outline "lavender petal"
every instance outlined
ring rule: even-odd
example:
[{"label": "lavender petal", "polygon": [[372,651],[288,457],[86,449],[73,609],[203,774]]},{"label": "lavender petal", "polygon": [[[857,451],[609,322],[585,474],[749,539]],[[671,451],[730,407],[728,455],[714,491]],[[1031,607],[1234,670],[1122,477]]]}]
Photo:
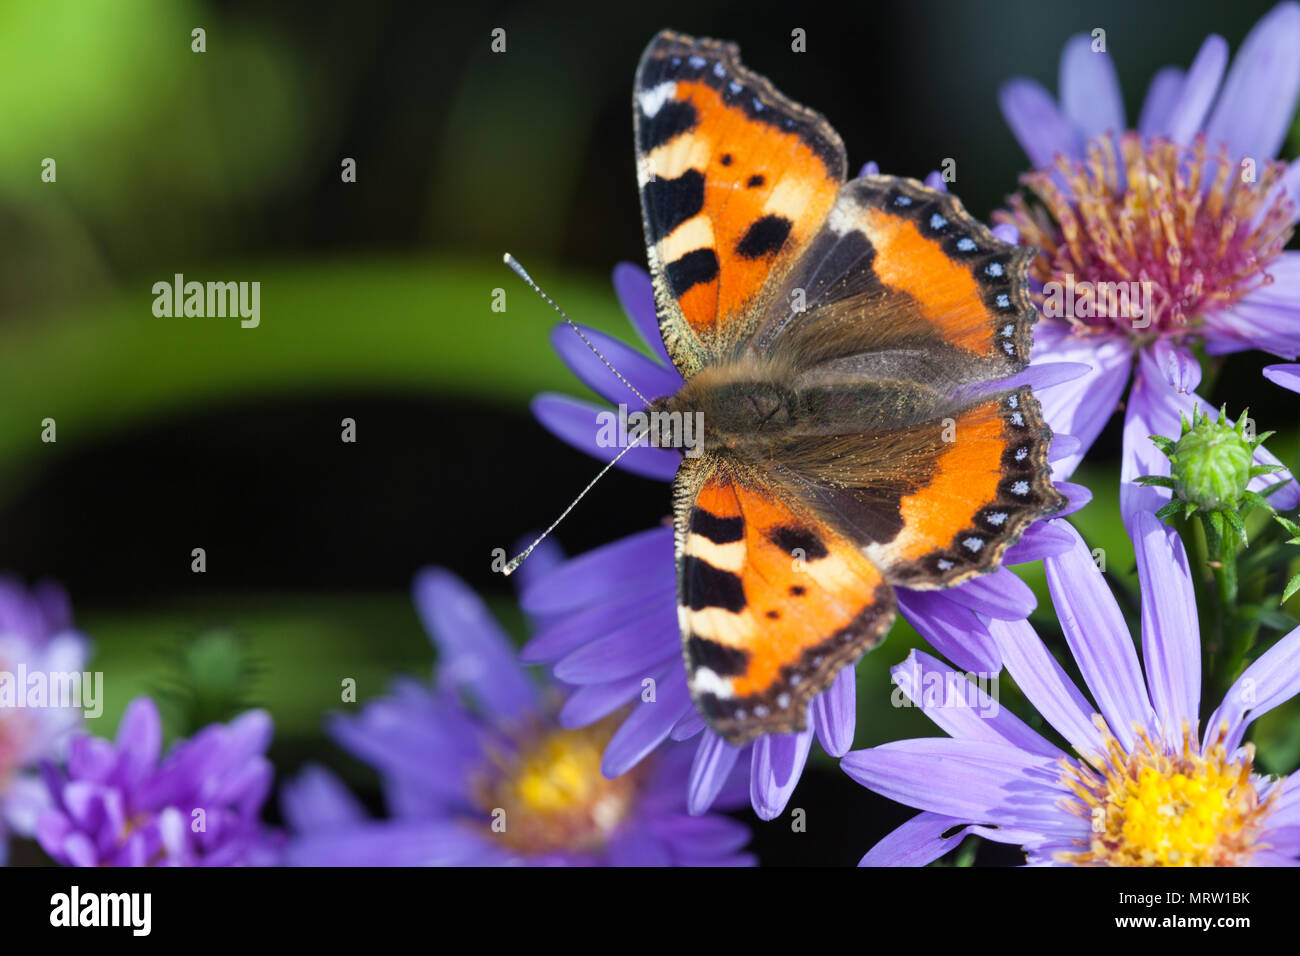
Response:
[{"label": "lavender petal", "polygon": [[1090,35],[1080,34],[1072,37],[1067,41],[1061,57],[1059,86],[1062,110],[1087,139],[1105,133],[1120,133],[1126,128],[1122,96],[1114,65],[1107,53],[1092,50],[1093,39]]},{"label": "lavender petal", "polygon": [[[921,651],[912,650],[905,660],[891,669],[893,681],[938,727],[956,739],[1012,744],[1027,752],[1053,758],[1060,756],[1060,751],[1011,712],[1003,707],[976,682]],[[986,679],[990,677],[996,682],[996,675],[978,675]]]},{"label": "lavender petal", "polygon": [[1192,576],[1182,541],[1174,530],[1165,526],[1148,511],[1137,515],[1134,541],[1141,596],[1141,619],[1143,658],[1151,701],[1162,722],[1161,728],[1166,744],[1175,748],[1182,744],[1184,723],[1193,728],[1198,720],[1201,679],[1201,646]]},{"label": "lavender petal", "polygon": [[1232,158],[1253,157],[1260,163],[1276,155],[1295,114],[1300,92],[1300,59],[1294,53],[1300,46],[1300,6],[1285,1],[1277,5],[1251,29],[1237,53],[1206,126],[1207,138],[1212,145],[1226,141],[1232,152]]},{"label": "lavender petal", "polygon": [[[969,832],[965,820],[923,811],[894,830],[869,850],[858,865],[862,867],[923,867],[944,855],[963,841]],[[946,837],[942,835],[955,828],[962,828]]]},{"label": "lavender petal", "polygon": [[841,669],[829,688],[812,701],[810,716],[823,750],[832,757],[841,757],[851,749],[856,725],[856,669],[851,665]]},{"label": "lavender petal", "polygon": [[624,452],[615,467],[641,476],[663,481],[672,481],[681,460],[681,454],[671,449],[650,447],[640,443],[627,450],[602,444],[604,434],[613,442],[617,441],[617,413],[612,409],[561,395],[548,393],[536,396],[531,403],[532,414],[553,435],[575,448],[604,463],[612,462],[620,452]]},{"label": "lavender petal", "polygon": [[1062,113],[1049,93],[1036,81],[1025,78],[1014,78],[1004,84],[999,92],[999,104],[1005,120],[1035,168],[1049,167],[1058,153],[1072,158],[1082,153],[1082,140],[1079,133]]},{"label": "lavender petal", "polygon": [[1077,539],[1072,551],[1047,558],[1044,562],[1049,590],[1068,644],[1086,683],[1116,738],[1128,748],[1136,741],[1135,725],[1153,734],[1159,732],[1136,653],[1121,611],[1105,582],[1086,544],[1069,525],[1064,524]]},{"label": "lavender petal", "polygon": [[643,268],[628,262],[620,262],[613,271],[613,283],[616,294],[625,312],[644,343],[654,352],[665,366],[671,367],[671,362],[663,343],[659,328],[652,281],[649,275]]}]

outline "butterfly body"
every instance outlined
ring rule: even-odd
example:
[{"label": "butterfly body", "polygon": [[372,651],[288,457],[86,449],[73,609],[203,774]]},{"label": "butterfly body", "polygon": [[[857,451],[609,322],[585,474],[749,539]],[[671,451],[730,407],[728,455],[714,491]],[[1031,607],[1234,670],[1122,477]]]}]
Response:
[{"label": "butterfly body", "polygon": [[820,115],[791,101],[741,64],[735,45],[663,32],[651,42],[638,69],[634,99],[637,163],[648,252],[663,342],[685,383],[677,393],[652,403],[655,411],[698,415],[703,427],[701,453],[685,457],[673,485],[680,622],[691,694],[710,727],[733,743],[804,728],[810,700],[882,637],[896,614],[894,587],[945,588],[994,569],[1026,526],[1064,503],[1050,482],[1046,453],[1052,436],[1029,389],[1002,383],[1027,365],[1034,318],[1024,274],[1032,251],[1000,242],[950,195],[905,178],[869,175],[846,181],[846,156],[838,135]]}]

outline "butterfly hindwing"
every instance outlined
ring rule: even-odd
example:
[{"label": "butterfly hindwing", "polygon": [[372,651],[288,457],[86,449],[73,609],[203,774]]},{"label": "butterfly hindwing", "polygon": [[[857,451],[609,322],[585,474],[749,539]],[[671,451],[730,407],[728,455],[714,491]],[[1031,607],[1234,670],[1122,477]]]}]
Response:
[{"label": "butterfly hindwing", "polygon": [[1030,523],[1059,510],[1066,501],[1052,484],[1048,456],[1052,433],[1043,420],[1040,407],[1028,386],[991,396],[941,421],[941,449],[924,484],[898,503],[904,527],[894,539],[866,547],[864,552],[883,567],[892,582],[915,588],[946,587],[998,567],[1004,553]]},{"label": "butterfly hindwing", "polygon": [[708,456],[684,462],[675,488],[680,620],[690,689],[698,708],[715,730],[733,744],[764,734],[803,730],[809,700],[827,687],[838,671],[880,641],[895,615],[894,595],[878,569],[854,544],[787,497],[758,472],[723,458]]},{"label": "butterfly hindwing", "polygon": [[[956,197],[902,177],[863,176],[844,185],[825,223],[785,279],[755,340],[758,350],[788,354],[807,368],[833,361],[865,374],[897,374],[898,363],[906,363],[910,374],[938,387],[1009,376],[1027,365],[1036,313],[1029,297],[1025,275],[1033,250],[1004,243],[966,212]],[[800,310],[786,304],[796,297]]]},{"label": "butterfly hindwing", "polygon": [[1029,387],[988,395],[941,416],[906,427],[841,436],[832,444],[819,440],[793,441],[775,473],[826,522],[855,543],[891,583],[920,589],[950,586],[997,567],[1004,552],[1031,522],[1060,509],[1065,501],[1052,485],[1047,457],[1052,434]]},{"label": "butterfly hindwing", "polygon": [[742,67],[736,45],[664,32],[651,41],[638,67],[634,99],[636,153],[645,232],[663,338],[674,363],[685,376],[693,373],[749,335],[770,289],[790,267],[831,208],[845,176],[845,152],[837,133],[820,115],[785,98],[767,80]]}]

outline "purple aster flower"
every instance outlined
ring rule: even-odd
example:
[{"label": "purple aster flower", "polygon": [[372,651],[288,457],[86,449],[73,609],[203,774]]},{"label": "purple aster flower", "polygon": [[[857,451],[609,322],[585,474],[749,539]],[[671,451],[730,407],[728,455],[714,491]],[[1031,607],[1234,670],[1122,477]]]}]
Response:
[{"label": "purple aster flower", "polygon": [[[689,781],[688,805],[692,814],[707,811],[736,768],[748,765],[751,803],[762,820],[782,813],[805,766],[814,734],[826,753],[839,758],[851,748],[855,729],[854,668],[845,668],[827,691],[811,702],[805,732],[761,737],[751,746],[733,747],[707,728],[691,700],[682,658],[671,528],[659,526],[575,558],[522,590],[523,608],[546,623],[522,651],[526,661],[551,663],[556,678],[577,688],[557,716],[564,727],[585,727],[632,706],[605,750],[602,769],[611,778],[630,771],[664,742],[700,737]],[[896,589],[900,613],[939,651],[963,668],[993,674],[1001,667],[999,653],[992,638],[971,642],[963,623],[972,613],[1010,620],[1021,619],[1036,607],[1033,593],[1006,567],[944,592]],[[684,381],[672,365],[659,334],[651,280],[644,270],[624,262],[613,271],[616,294],[653,358],[591,328],[582,331],[635,388],[650,400],[675,393]],[[598,438],[604,407],[553,393],[536,397],[532,409],[542,424],[567,443],[603,461],[610,455]],[[626,402],[627,389],[566,325],[558,325],[551,338],[557,352],[578,378],[611,403]],[[682,458],[679,451],[634,445],[617,465],[639,475],[671,482]],[[1070,544],[1061,531],[1039,521],[1005,555],[1004,564],[1031,562]],[[1044,363],[1007,382],[1044,390],[1088,371],[1076,363]],[[1065,515],[1083,506],[1091,496],[1081,486],[1057,482],[1070,501]],[[1068,435],[1057,434],[1050,457],[1069,456],[1077,445]],[[654,703],[639,701],[644,679],[652,678],[658,690]],[[1000,226],[999,239],[1016,242],[1015,227]],[[931,172],[925,185],[946,190],[940,174]],[[862,169],[863,175],[879,173],[871,162]]]},{"label": "purple aster flower", "polygon": [[42,768],[52,805],[40,814],[35,833],[42,848],[59,864],[75,866],[208,866],[273,865],[279,858],[281,837],[260,822],[260,811],[271,786],[273,770],[265,755],[272,733],[271,719],[263,710],[249,711],[227,724],[211,724],[187,741],[179,741],[162,757],[162,726],[156,704],[146,696],[131,701],[122,717],[115,742],[85,734],[73,737],[65,769],[48,763]]},{"label": "purple aster flower", "polygon": [[62,758],[70,735],[81,725],[83,709],[73,706],[52,706],[58,702],[48,699],[39,706],[27,706],[26,696],[33,677],[40,674],[46,687],[52,675],[81,674],[89,654],[89,641],[72,629],[70,604],[61,588],[50,582],[42,582],[29,591],[14,579],[0,578],[0,866],[6,863],[9,833],[30,838],[34,831],[38,814],[49,803],[37,769],[42,760]]},{"label": "purple aster flower", "polygon": [[[1135,130],[1127,129],[1116,72],[1106,52],[1094,52],[1091,36],[1072,37],[1061,56],[1060,105],[1033,79],[1015,78],[1001,90],[1002,113],[1037,170],[1021,178],[1034,203],[1018,195],[998,218],[1019,227],[1023,241],[1041,250],[1030,269],[1035,298],[1046,318],[1036,328],[1035,361],[1079,361],[1093,370],[1043,398],[1045,417],[1081,441],[1077,451],[1056,464],[1055,477],[1069,476],[1118,406],[1133,372],[1125,421],[1121,503],[1126,522],[1169,494],[1130,485],[1138,475],[1168,475],[1168,463],[1147,439],[1150,434],[1176,435],[1180,414],[1191,417],[1201,373],[1192,345],[1220,354],[1255,348],[1294,360],[1300,352],[1300,253],[1283,251],[1300,213],[1300,165],[1274,162],[1300,98],[1300,5],[1289,0],[1277,6],[1251,30],[1229,70],[1227,43],[1218,35],[1207,38],[1188,71],[1168,67],[1155,74]],[[1300,488],[1285,471],[1255,479],[1252,490],[1282,483],[1272,500],[1283,510],[1300,503]],[[1255,454],[1259,464],[1278,464],[1262,449]]]},{"label": "purple aster flower", "polygon": [[1086,685],[1087,695],[1073,683],[1027,622],[989,622],[1007,672],[1040,715],[1074,750],[1067,754],[961,675],[920,651],[893,669],[895,683],[949,736],[902,740],[848,754],[840,764],[853,779],[880,794],[924,811],[870,849],[862,865],[923,865],[941,856],[970,833],[1024,848],[1030,865],[1294,865],[1300,855],[1300,774],[1277,780],[1253,769],[1254,746],[1241,743],[1251,721],[1300,693],[1300,628],[1286,635],[1245,670],[1198,732],[1201,698],[1200,646],[1192,577],[1180,538],[1147,512],[1135,517],[1143,667],[1121,612],[1085,544],[1067,524],[1057,523],[1074,541],[1071,550],[1045,559],[1048,584],[1070,652]]},{"label": "purple aster flower", "polygon": [[1264,368],[1262,374],[1268,379],[1274,383],[1295,392],[1300,392],[1300,364],[1277,364]]},{"label": "purple aster flower", "polygon": [[[754,861],[740,850],[750,841],[746,826],[724,816],[691,817],[686,811],[685,785],[692,756],[687,748],[666,748],[631,774],[610,780],[600,772],[601,755],[615,727],[613,718],[577,730],[554,723],[556,687],[540,693],[518,661],[510,641],[473,591],[445,569],[426,569],[415,578],[414,596],[420,615],[440,654],[435,688],[409,678],[397,681],[387,696],[366,705],[357,716],[336,716],[330,723],[330,734],[348,751],[380,772],[389,819],[372,820],[338,780],[321,767],[310,767],[284,790],[283,809],[297,835],[288,854],[289,863],[300,865],[746,865]],[[743,801],[743,792],[734,787],[723,803]]]}]

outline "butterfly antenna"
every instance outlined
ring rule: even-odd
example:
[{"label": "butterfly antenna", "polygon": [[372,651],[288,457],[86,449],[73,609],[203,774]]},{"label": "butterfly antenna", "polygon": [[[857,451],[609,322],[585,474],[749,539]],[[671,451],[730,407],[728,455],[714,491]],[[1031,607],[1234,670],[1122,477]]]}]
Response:
[{"label": "butterfly antenna", "polygon": [[648,428],[629,438],[627,446],[620,451],[617,456],[607,464],[600,471],[552,523],[524,550],[508,562],[502,570],[503,575],[508,576],[513,573],[534,550],[568,515],[578,503],[621,458],[636,445],[649,432]]},{"label": "butterfly antenna", "polygon": [[626,379],[586,336],[580,328],[553,300],[548,294],[543,291],[519,262],[507,252],[504,256],[504,263],[524,281],[563,318],[587,346],[615,376],[647,406],[652,403]]}]

